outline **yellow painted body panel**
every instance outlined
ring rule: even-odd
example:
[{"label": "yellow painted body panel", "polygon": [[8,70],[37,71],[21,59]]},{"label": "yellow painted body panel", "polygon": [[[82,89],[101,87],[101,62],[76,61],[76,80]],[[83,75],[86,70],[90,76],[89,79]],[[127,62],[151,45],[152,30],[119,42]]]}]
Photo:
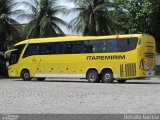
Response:
[{"label": "yellow painted body panel", "polygon": [[[145,35],[140,34],[137,34],[133,35],[123,35],[92,37],[79,37],[75,36],[69,37],[45,38],[39,39],[35,39],[23,41],[15,45],[16,46],[23,44],[27,44],[23,51],[18,63],[9,67],[9,76],[12,77],[20,77],[21,72],[23,69],[27,69],[30,71],[31,77],[38,77],[35,75],[39,74],[44,75],[42,74],[49,75],[55,74],[58,75],[82,75],[86,75],[87,71],[91,68],[93,68],[97,70],[100,75],[102,71],[102,70],[106,68],[112,70],[114,75],[115,79],[128,79],[139,78],[143,78],[147,77],[146,75],[146,71],[140,69],[140,63],[142,59],[148,64],[150,68],[154,69],[155,59],[155,55],[154,57],[154,58],[146,58],[145,55],[146,52],[152,52],[155,54],[155,42],[153,37]],[[50,55],[36,55],[24,58],[22,58],[23,55],[26,48],[28,44],[35,43],[42,43],[70,41],[94,40],[108,39],[121,38],[133,38],[131,37],[136,37],[139,39],[138,44],[136,49],[131,51],[125,52],[110,53],[106,53],[78,54],[72,54]],[[125,59],[104,59],[103,56],[121,56],[121,57],[125,56]],[[89,60],[88,56],[93,56],[102,57],[101,59],[93,60]],[[45,76],[48,77],[50,76]]]}]

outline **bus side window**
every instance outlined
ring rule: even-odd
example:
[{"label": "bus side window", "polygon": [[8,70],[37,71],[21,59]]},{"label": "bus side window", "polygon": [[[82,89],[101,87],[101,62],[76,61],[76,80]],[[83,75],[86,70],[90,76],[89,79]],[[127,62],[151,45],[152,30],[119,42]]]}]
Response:
[{"label": "bus side window", "polygon": [[43,53],[43,46],[40,46],[40,44],[34,44],[34,48],[35,48],[33,55],[42,55]]},{"label": "bus side window", "polygon": [[126,38],[128,39],[124,38],[123,39],[119,39],[117,40],[118,44],[118,51],[121,52],[125,52],[133,50],[136,48],[138,40],[137,38]]},{"label": "bus side window", "polygon": [[60,43],[53,43],[54,45],[54,54],[60,54]]},{"label": "bus side window", "polygon": [[93,52],[96,53],[103,53],[103,41],[93,41],[92,45],[93,43]]},{"label": "bus side window", "polygon": [[36,47],[36,55],[43,55],[44,54],[44,50],[43,50],[45,46],[45,44],[40,45],[42,44],[37,44]]},{"label": "bus side window", "polygon": [[54,53],[53,48],[53,44],[47,43],[49,44],[45,44],[44,50],[45,54],[53,54]]},{"label": "bus side window", "polygon": [[86,41],[84,42],[85,44],[85,53],[93,53],[93,46],[90,41]]},{"label": "bus side window", "polygon": [[65,50],[66,48],[65,52],[66,54],[70,54],[74,53],[73,48],[73,43],[72,42],[68,42],[67,41],[66,46]]},{"label": "bus side window", "polygon": [[107,42],[107,51],[105,52],[117,52],[117,40],[116,39],[114,40],[109,40],[105,41]]},{"label": "bus side window", "polygon": [[125,39],[117,39],[118,45],[118,51],[120,52],[124,52],[128,50],[127,47],[127,40]]},{"label": "bus side window", "polygon": [[28,47],[27,47],[25,52],[24,53],[23,58],[28,57],[34,55],[38,55],[42,54],[42,51],[40,49],[40,45],[38,44],[29,44]]},{"label": "bus side window", "polygon": [[102,43],[100,48],[101,48],[102,53],[105,53],[107,50],[107,41],[105,39]]},{"label": "bus side window", "polygon": [[76,42],[74,45],[75,51],[74,49],[74,53],[83,53],[84,51],[84,46],[83,42]]},{"label": "bus side window", "polygon": [[130,44],[128,45],[128,49],[129,51],[132,50],[136,49],[138,41],[138,39],[136,38],[131,38],[129,39],[128,39]]},{"label": "bus side window", "polygon": [[66,50],[65,52],[66,48],[66,43],[60,43],[60,54],[65,54]]},{"label": "bus side window", "polygon": [[91,43],[93,47],[92,48],[93,53],[97,53],[98,51],[98,46],[97,41],[92,41],[89,43]]},{"label": "bus side window", "polygon": [[56,43],[54,43],[54,52],[52,53],[57,54],[65,54],[66,52],[66,43],[62,43],[58,42]]},{"label": "bus side window", "polygon": [[28,57],[32,54],[32,45],[29,44],[26,49],[24,53],[23,58]]}]

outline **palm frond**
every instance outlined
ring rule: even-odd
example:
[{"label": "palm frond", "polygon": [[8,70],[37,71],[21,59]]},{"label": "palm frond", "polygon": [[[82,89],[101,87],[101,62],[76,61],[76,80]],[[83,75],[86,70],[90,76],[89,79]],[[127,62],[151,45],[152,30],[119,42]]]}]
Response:
[{"label": "palm frond", "polygon": [[28,2],[21,2],[20,5],[22,5],[26,7],[30,12],[31,9],[32,14],[37,14],[38,12],[38,7],[37,9],[38,4],[37,6],[38,3],[33,5],[32,3]]},{"label": "palm frond", "polygon": [[68,26],[68,23],[57,17],[51,17],[51,21],[60,25],[67,26]]},{"label": "palm frond", "polygon": [[78,13],[86,9],[84,8],[82,8],[78,7],[80,8],[72,8],[67,10],[66,13],[67,14],[74,13]]},{"label": "palm frond", "polygon": [[23,40],[24,39],[32,38],[32,36],[34,29],[36,21],[36,19],[34,19],[28,23],[24,28],[22,36]]},{"label": "palm frond", "polygon": [[[63,6],[56,6],[57,0],[34,0],[34,5],[29,4],[31,3],[26,2],[22,3],[25,4],[30,8],[31,12],[26,14],[23,14],[19,17],[25,17],[36,20],[35,21],[35,23],[33,27],[28,27],[29,30],[29,28],[31,29],[29,37],[33,37],[31,38],[38,37],[50,37],[52,32],[55,36],[55,31],[57,31],[61,33],[64,32],[57,26],[60,25],[68,26],[68,24],[64,21],[61,19],[57,17],[57,15],[65,13],[67,9]],[[48,27],[48,30],[52,30],[51,31],[47,31],[47,29]]]},{"label": "palm frond", "polygon": [[77,12],[79,13],[77,17],[78,18],[75,18],[69,23],[73,31],[74,30],[76,32],[82,32],[84,36],[85,35],[100,35],[109,34],[113,31],[112,22],[110,18],[110,15],[108,11],[111,9],[109,8],[113,8],[113,3],[108,0],[87,0],[83,1],[77,0],[70,0],[75,3],[76,7],[77,8],[75,8],[68,10],[68,13],[73,12]]},{"label": "palm frond", "polygon": [[7,13],[11,16],[15,16],[19,14],[24,14],[24,10],[22,9],[17,9],[19,10],[14,10]]},{"label": "palm frond", "polygon": [[17,19],[21,21],[27,19],[28,20],[32,20],[36,18],[37,16],[34,14],[25,13],[20,15],[19,16],[18,14]]},{"label": "palm frond", "polygon": [[62,30],[58,25],[53,22],[51,22],[52,27],[61,35],[65,36],[64,32]]}]

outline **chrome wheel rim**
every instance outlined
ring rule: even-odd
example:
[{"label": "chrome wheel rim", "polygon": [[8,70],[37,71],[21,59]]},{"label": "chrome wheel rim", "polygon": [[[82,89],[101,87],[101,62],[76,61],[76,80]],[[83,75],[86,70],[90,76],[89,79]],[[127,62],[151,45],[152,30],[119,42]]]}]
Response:
[{"label": "chrome wheel rim", "polygon": [[31,76],[27,73],[24,73],[24,78],[27,79]]},{"label": "chrome wheel rim", "polygon": [[95,74],[97,73],[90,73],[89,75],[89,79],[92,81],[96,80],[97,75]]},{"label": "chrome wheel rim", "polygon": [[105,74],[105,78],[106,80],[110,80],[111,79],[111,75],[109,74]]}]

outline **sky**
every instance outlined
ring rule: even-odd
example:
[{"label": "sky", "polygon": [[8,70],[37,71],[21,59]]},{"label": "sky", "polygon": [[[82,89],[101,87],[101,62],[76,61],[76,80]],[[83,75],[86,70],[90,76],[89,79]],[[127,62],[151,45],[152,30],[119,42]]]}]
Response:
[{"label": "sky", "polygon": [[[57,0],[58,3],[56,4],[59,5],[66,6],[68,8],[73,8],[74,6],[74,4],[72,3],[70,3],[66,0]],[[58,17],[62,19],[68,23],[76,16],[74,15],[67,15],[69,16],[62,15],[58,15]],[[62,30],[63,30],[65,34],[72,34],[72,32],[65,27],[64,26],[60,26]],[[26,23],[29,21],[25,20],[18,20],[18,22],[22,23]],[[23,6],[19,6],[18,10],[19,9],[25,9],[25,7]],[[14,1],[19,2],[25,1],[27,0],[16,0]],[[31,2],[34,0],[28,0],[27,1]]]}]

